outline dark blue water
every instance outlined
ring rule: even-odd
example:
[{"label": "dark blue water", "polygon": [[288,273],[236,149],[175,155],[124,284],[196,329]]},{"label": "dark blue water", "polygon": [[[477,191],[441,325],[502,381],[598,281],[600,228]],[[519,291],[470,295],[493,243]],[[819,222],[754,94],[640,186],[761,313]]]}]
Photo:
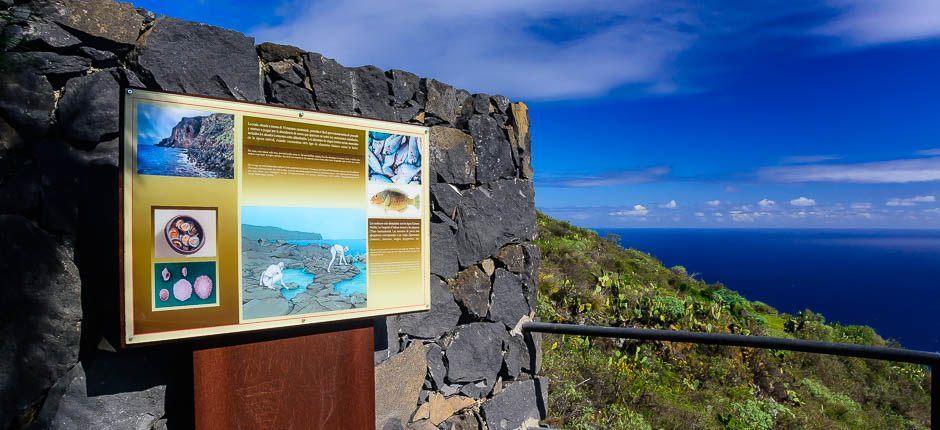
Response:
[{"label": "dark blue water", "polygon": [[208,177],[213,175],[200,169],[188,161],[185,150],[178,148],[164,147],[160,147],[153,145],[139,144],[137,147],[137,168],[138,174],[169,176],[194,177]]},{"label": "dark blue water", "polygon": [[667,266],[680,265],[708,282],[720,282],[751,300],[760,300],[784,312],[792,313],[808,308],[824,315],[830,321],[873,326],[883,337],[895,339],[907,348],[940,351],[940,231],[856,230],[812,230],[664,229],[597,229],[602,236],[609,232],[620,235],[622,245],[651,253]]}]

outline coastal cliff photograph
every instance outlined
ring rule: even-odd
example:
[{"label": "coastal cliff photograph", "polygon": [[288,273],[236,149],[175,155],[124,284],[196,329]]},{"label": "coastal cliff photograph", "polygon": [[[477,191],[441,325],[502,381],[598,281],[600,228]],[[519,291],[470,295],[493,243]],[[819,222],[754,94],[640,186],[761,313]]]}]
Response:
[{"label": "coastal cliff photograph", "polygon": [[137,112],[138,129],[137,142],[137,170],[139,174],[152,175],[230,179],[234,179],[234,116],[230,114],[222,114],[147,103],[140,103]]}]

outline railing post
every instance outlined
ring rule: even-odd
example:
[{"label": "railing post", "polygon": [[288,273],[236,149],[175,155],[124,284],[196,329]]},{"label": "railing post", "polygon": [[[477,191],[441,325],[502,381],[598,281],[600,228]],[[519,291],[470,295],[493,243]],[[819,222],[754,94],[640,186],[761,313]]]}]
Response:
[{"label": "railing post", "polygon": [[940,371],[940,362],[934,361],[930,367],[931,377],[930,404],[931,430],[940,430],[940,376],[938,376],[938,371]]}]

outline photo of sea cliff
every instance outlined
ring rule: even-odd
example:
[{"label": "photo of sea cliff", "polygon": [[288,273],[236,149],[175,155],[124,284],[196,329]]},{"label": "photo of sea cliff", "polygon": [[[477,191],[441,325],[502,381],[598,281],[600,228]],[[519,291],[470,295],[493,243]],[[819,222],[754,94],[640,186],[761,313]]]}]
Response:
[{"label": "photo of sea cliff", "polygon": [[242,208],[242,315],[245,320],[290,315],[298,315],[365,307],[367,303],[366,272],[366,220],[362,210],[289,207],[250,206]]},{"label": "photo of sea cliff", "polygon": [[139,103],[137,107],[137,174],[150,175],[234,179],[234,115],[225,114],[145,103]]}]

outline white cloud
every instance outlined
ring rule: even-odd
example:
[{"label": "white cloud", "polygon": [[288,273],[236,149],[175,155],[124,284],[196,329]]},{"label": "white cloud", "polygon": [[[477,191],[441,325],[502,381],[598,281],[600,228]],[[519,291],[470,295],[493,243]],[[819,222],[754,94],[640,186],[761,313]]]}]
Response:
[{"label": "white cloud", "polygon": [[852,203],[850,207],[853,209],[868,209],[872,208],[872,204],[867,202],[855,202],[857,203]]},{"label": "white cloud", "polygon": [[808,182],[867,183],[904,183],[936,181],[940,179],[940,156],[930,158],[904,159],[850,164],[807,165],[775,167],[760,169],[757,175],[762,179],[777,182],[793,183]]},{"label": "white cloud", "polygon": [[915,151],[915,155],[930,156],[940,156],[940,148],[930,148],[932,149],[927,149]]},{"label": "white cloud", "polygon": [[758,204],[760,207],[767,208],[774,207],[776,203],[775,201],[771,200],[765,198],[759,201]]},{"label": "white cloud", "polygon": [[720,218],[724,216],[724,214],[719,212],[716,212],[712,214],[715,218],[716,217]]},{"label": "white cloud", "polygon": [[754,222],[754,217],[746,212],[736,211],[731,211],[730,214],[733,221],[738,222]]},{"label": "white cloud", "polygon": [[614,216],[646,216],[649,212],[648,208],[640,204],[635,204],[631,210],[625,210],[613,211],[608,214]]},{"label": "white cloud", "polygon": [[717,207],[721,205],[721,201],[719,200],[710,200],[712,201],[707,201],[705,204],[708,206],[713,207]]},{"label": "white cloud", "polygon": [[705,215],[705,213],[703,212],[696,212],[693,214],[697,217],[704,217]]},{"label": "white cloud", "polygon": [[895,198],[889,199],[886,203],[887,206],[897,207],[898,206],[913,206],[920,203],[929,203],[936,202],[935,196],[931,195],[924,195],[922,196],[916,196],[909,198]]},{"label": "white cloud", "polygon": [[816,205],[816,200],[802,196],[792,200],[790,202],[791,205],[799,207],[810,207]]},{"label": "white cloud", "polygon": [[678,204],[676,200],[671,200],[667,203],[659,205],[660,208],[672,209],[676,209],[678,206]]},{"label": "white cloud", "polygon": [[835,155],[806,155],[802,156],[793,156],[785,157],[781,162],[785,164],[805,164],[816,163],[840,159],[842,157]]},{"label": "white cloud", "polygon": [[855,46],[861,46],[936,38],[940,35],[940,2],[933,0],[829,0],[829,3],[842,11],[833,20],[819,27],[819,33],[840,38]]},{"label": "white cloud", "polygon": [[630,185],[653,182],[662,179],[670,172],[670,168],[662,166],[639,170],[622,171],[588,175],[568,176],[547,176],[537,179],[539,185],[543,187],[562,188],[581,188],[624,185]]}]

